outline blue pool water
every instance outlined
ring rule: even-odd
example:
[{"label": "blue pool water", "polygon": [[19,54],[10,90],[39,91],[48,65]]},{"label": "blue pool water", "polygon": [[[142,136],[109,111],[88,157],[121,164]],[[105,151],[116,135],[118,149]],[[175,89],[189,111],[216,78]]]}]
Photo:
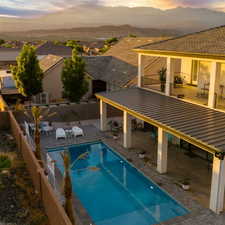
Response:
[{"label": "blue pool water", "polygon": [[[69,146],[67,148],[71,158],[71,175],[73,186],[73,191],[80,200],[95,223],[97,225],[150,225],[159,223],[188,213],[189,212],[155,184],[136,169],[129,163],[103,143],[101,142],[94,142],[96,143],[91,143]],[[57,167],[63,172],[63,163],[59,153],[64,150],[62,149],[58,148],[49,150],[49,154],[52,159],[56,160]],[[74,160],[81,154],[87,152],[90,154],[84,159],[78,160],[73,164]]]}]

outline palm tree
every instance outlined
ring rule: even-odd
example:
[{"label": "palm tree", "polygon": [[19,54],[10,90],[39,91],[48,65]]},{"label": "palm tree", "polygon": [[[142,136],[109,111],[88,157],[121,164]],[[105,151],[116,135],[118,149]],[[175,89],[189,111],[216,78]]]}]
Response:
[{"label": "palm tree", "polygon": [[72,184],[70,174],[70,158],[68,153],[66,152],[62,153],[61,154],[63,160],[64,166],[64,186],[63,190],[65,199],[64,208],[67,214],[73,225],[75,225],[75,220],[73,212],[72,194]]},{"label": "palm tree", "polygon": [[46,110],[44,113],[43,111],[40,107],[36,106],[33,106],[31,112],[32,116],[30,116],[25,110],[25,115],[26,115],[34,121],[35,129],[34,133],[35,149],[35,155],[39,162],[42,167],[43,167],[42,155],[41,151],[40,140],[40,124],[43,119],[46,118],[50,117],[56,114],[55,112],[51,113],[49,113],[49,110]]},{"label": "palm tree", "polygon": [[79,155],[75,161],[71,164],[70,159],[70,155],[69,157],[68,151],[64,151],[64,153],[61,153],[61,156],[63,160],[64,166],[64,184],[63,191],[65,199],[64,208],[73,225],[75,225],[75,220],[73,212],[72,192],[72,184],[70,174],[70,168],[72,168],[75,164],[78,161],[82,159],[86,159],[89,153],[87,152],[85,152]]}]

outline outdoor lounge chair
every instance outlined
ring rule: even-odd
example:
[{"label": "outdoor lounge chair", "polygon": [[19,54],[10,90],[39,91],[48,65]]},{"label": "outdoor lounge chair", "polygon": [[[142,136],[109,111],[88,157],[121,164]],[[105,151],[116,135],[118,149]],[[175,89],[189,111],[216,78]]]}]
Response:
[{"label": "outdoor lounge chair", "polygon": [[62,128],[57,128],[56,131],[56,140],[60,139],[61,138],[66,139],[66,133],[64,129]]},{"label": "outdoor lounge chair", "polygon": [[84,136],[84,133],[82,129],[76,126],[75,126],[71,128],[73,129],[72,130],[75,137],[78,136]]}]

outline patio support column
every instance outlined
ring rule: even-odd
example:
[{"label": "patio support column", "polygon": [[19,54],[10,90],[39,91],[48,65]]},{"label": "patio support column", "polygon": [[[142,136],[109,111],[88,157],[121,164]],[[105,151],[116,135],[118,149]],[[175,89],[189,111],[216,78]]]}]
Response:
[{"label": "patio support column", "polygon": [[217,158],[215,155],[213,161],[212,178],[211,185],[210,204],[210,209],[214,211],[214,212],[218,214],[223,211],[224,204],[224,200],[225,182],[225,163],[224,159]]},{"label": "patio support column", "polygon": [[210,78],[209,91],[208,102],[208,106],[211,108],[215,108],[216,106],[216,99],[218,94],[219,84],[219,67],[219,63],[217,62],[212,62],[211,69]]},{"label": "patio support column", "polygon": [[124,148],[130,148],[132,143],[132,136],[131,138],[132,134],[131,127],[132,129],[131,122],[131,117],[125,110],[123,113],[123,144]]},{"label": "patio support column", "polygon": [[100,130],[102,131],[106,131],[107,129],[107,104],[101,100],[100,101]]},{"label": "patio support column", "polygon": [[143,82],[144,72],[144,68],[143,59],[143,55],[139,53],[138,56],[138,87],[142,87],[142,82],[143,84],[142,80]]},{"label": "patio support column", "polygon": [[167,57],[167,67],[166,78],[165,93],[167,96],[170,96],[171,88],[171,79],[172,81],[171,76],[172,76],[171,71],[171,57]]},{"label": "patio support column", "polygon": [[168,139],[166,133],[163,129],[159,127],[158,130],[158,140],[157,163],[157,171],[162,174],[167,172],[167,157],[168,143]]}]

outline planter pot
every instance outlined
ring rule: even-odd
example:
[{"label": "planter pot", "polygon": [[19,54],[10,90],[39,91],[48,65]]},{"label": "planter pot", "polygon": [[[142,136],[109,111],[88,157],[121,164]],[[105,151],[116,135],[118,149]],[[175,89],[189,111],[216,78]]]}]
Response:
[{"label": "planter pot", "polygon": [[145,154],[139,154],[139,156],[138,154],[139,158],[143,159],[144,157],[145,159]]},{"label": "planter pot", "polygon": [[190,189],[190,185],[188,184],[181,184],[181,185],[184,191],[185,190],[189,190]]},{"label": "planter pot", "polygon": [[113,139],[116,140],[118,139],[118,136],[113,136]]}]

